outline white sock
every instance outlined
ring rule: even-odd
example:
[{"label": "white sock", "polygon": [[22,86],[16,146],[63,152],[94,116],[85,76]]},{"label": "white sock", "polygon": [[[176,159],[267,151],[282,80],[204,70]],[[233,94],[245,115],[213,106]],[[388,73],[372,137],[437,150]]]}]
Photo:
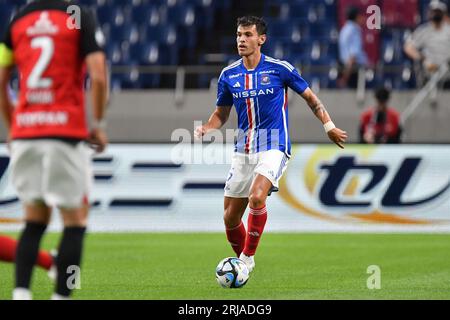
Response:
[{"label": "white sock", "polygon": [[70,297],[63,296],[56,293],[54,293],[51,298],[51,300],[71,300]]},{"label": "white sock", "polygon": [[32,300],[32,295],[30,290],[25,288],[15,288],[12,295],[13,295],[12,299],[15,300]]}]

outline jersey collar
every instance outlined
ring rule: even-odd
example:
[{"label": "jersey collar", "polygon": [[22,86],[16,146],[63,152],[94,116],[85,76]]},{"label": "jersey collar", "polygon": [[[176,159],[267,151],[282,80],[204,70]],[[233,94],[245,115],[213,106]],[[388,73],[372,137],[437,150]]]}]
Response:
[{"label": "jersey collar", "polygon": [[253,69],[247,69],[244,64],[243,59],[242,62],[241,67],[247,72],[254,72],[260,68],[261,67],[265,60],[265,55],[261,53],[261,58],[257,66]]}]

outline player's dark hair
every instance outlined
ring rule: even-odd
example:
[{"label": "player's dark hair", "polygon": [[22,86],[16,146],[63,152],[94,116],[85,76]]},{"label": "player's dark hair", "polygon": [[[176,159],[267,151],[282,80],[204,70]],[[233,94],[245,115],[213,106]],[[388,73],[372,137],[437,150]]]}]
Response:
[{"label": "player's dark hair", "polygon": [[383,87],[379,88],[378,88],[375,93],[375,96],[378,102],[382,103],[386,103],[390,98],[390,92],[387,88]]},{"label": "player's dark hair", "polygon": [[355,21],[358,16],[360,13],[360,11],[358,7],[357,7],[352,6],[347,9],[346,14],[347,19],[351,21]]},{"label": "player's dark hair", "polygon": [[242,26],[246,27],[250,26],[255,25],[258,33],[258,35],[263,35],[267,34],[267,25],[263,18],[258,17],[254,16],[244,16],[237,19],[237,27]]}]

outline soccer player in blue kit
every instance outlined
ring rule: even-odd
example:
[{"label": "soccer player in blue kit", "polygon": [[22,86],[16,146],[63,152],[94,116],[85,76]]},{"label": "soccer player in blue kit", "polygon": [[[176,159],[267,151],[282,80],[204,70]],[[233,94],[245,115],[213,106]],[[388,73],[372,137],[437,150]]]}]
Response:
[{"label": "soccer player in blue kit", "polygon": [[[246,16],[237,19],[237,43],[238,53],[242,58],[223,69],[218,82],[217,106],[207,123],[195,129],[195,136],[199,138],[212,130],[221,128],[228,120],[233,104],[237,110],[239,132],[237,136],[231,168],[225,185],[224,218],[227,238],[237,256],[245,262],[251,272],[255,266],[254,256],[267,219],[266,199],[271,192],[278,190],[278,183],[287,166],[291,150],[288,127],[287,90],[290,88],[301,95],[313,112],[322,123],[329,139],[342,148],[348,134],[335,126],[323,104],[309,87],[307,83],[290,63],[272,58],[261,53],[261,47],[266,41],[267,25],[261,17]],[[241,220],[248,205],[250,207],[247,230]]]}]

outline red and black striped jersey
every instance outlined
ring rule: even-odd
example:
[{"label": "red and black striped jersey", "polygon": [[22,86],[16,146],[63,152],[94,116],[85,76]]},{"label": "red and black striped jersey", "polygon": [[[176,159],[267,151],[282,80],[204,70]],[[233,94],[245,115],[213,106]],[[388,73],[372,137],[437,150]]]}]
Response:
[{"label": "red and black striped jersey", "polygon": [[37,0],[23,7],[9,24],[3,44],[12,51],[13,62],[17,67],[20,77],[18,106],[14,110],[11,131],[12,139],[21,139],[45,137],[51,137],[84,139],[88,136],[87,121],[84,98],[84,82],[86,74],[85,57],[91,53],[102,51],[103,36],[97,27],[94,16],[87,10],[78,6],[74,2],[58,0]]}]

